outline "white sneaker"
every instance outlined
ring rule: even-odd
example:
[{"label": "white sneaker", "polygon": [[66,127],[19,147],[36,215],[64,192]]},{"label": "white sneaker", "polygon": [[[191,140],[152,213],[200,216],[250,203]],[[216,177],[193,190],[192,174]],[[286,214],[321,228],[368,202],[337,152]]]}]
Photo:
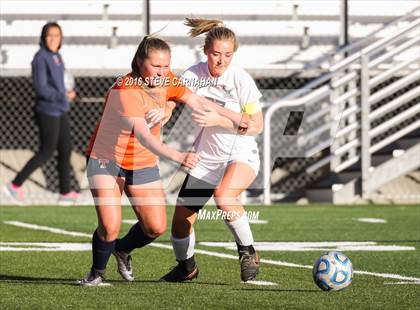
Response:
[{"label": "white sneaker", "polygon": [[134,281],[134,277],[132,267],[132,262],[131,264],[132,259],[130,255],[125,253],[114,251],[112,254],[114,255],[117,261],[118,272],[119,272],[123,279],[124,279],[129,282],[130,282]]},{"label": "white sneaker", "polygon": [[104,275],[104,274],[97,271],[93,269],[91,269],[91,271],[87,274],[85,278],[77,282],[82,286],[109,286],[112,284],[103,282],[105,280]]}]

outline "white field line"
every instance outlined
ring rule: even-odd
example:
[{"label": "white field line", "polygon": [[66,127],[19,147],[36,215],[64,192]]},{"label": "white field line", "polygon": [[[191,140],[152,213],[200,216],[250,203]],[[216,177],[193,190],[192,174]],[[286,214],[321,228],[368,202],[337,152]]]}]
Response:
[{"label": "white field line", "polygon": [[372,223],[387,223],[387,220],[380,218],[357,218],[357,221],[361,222]]},{"label": "white field line", "polygon": [[[85,233],[66,231],[66,230],[32,224],[25,223],[17,221],[4,221],[3,223],[16,226],[21,227],[37,230],[42,230],[64,235],[90,237],[91,239],[91,235]],[[366,275],[389,279],[394,279],[404,281],[416,282],[420,282],[420,278],[411,277],[403,276],[396,274],[378,273],[365,271],[355,270],[354,273],[357,274]],[[292,263],[281,261],[277,261],[265,259],[260,259],[262,263],[280,266],[299,268],[312,269],[313,267],[309,265],[304,265]],[[225,253],[213,252],[205,250],[196,249],[194,253],[217,257],[237,260],[238,259],[236,255],[226,254]],[[151,243],[150,246],[151,246],[173,250],[172,246],[160,243]]]},{"label": "white field line", "polygon": [[80,243],[64,242],[60,243],[54,242],[0,242],[0,251],[91,251],[92,248],[91,243]]},{"label": "white field line", "polygon": [[[343,242],[339,242],[333,241],[335,242],[255,242],[253,245],[257,251],[294,251],[292,252],[301,251],[340,251],[344,252],[353,251],[410,251],[416,250],[416,248],[412,246],[383,245],[379,245],[375,242],[370,241],[366,242],[362,241],[358,242],[351,242],[347,241]],[[236,250],[236,243],[232,242],[201,242],[198,244],[211,247],[223,247],[230,250]]]},{"label": "white field line", "polygon": [[5,221],[2,223],[6,224],[24,228],[46,231],[58,234],[68,235],[70,236],[89,237],[89,238],[93,235],[84,233],[78,232],[67,231],[67,230],[43,226],[16,221]]},{"label": "white field line", "polygon": [[250,224],[266,224],[269,222],[266,220],[254,219],[250,219],[248,220]]},{"label": "white field line", "polygon": [[403,281],[399,282],[387,282],[383,284],[388,285],[408,285],[406,284],[415,285],[420,285],[420,282],[412,282]]},{"label": "white field line", "polygon": [[278,284],[276,283],[267,281],[252,280],[245,282],[243,282],[241,283],[248,284],[258,285],[265,286],[274,286]]},{"label": "white field line", "polygon": [[139,221],[136,219],[128,219],[126,220],[122,220],[122,223],[133,225],[137,223]]}]

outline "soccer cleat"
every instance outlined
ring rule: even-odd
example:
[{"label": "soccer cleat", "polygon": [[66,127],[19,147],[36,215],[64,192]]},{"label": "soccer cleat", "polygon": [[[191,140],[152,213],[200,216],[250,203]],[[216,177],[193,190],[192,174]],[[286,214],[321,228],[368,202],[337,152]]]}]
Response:
[{"label": "soccer cleat", "polygon": [[195,266],[191,272],[189,272],[179,264],[178,265],[174,267],[171,271],[162,277],[159,281],[164,282],[178,282],[191,281],[196,278],[198,278],[199,270],[197,266]]},{"label": "soccer cleat", "polygon": [[255,252],[254,254],[244,253],[240,258],[241,276],[241,280],[245,282],[252,280],[254,280],[259,272],[260,259],[258,254]]},{"label": "soccer cleat", "polygon": [[117,261],[118,272],[119,272],[123,279],[124,279],[129,282],[134,281],[134,277],[132,267],[132,259],[130,255],[126,253],[122,252],[114,251],[112,253],[115,257]]},{"label": "soccer cleat", "polygon": [[91,270],[84,279],[80,280],[79,283],[82,286],[108,286],[112,284],[102,282],[105,280],[103,271],[102,273],[92,268]]},{"label": "soccer cleat", "polygon": [[23,205],[24,199],[24,194],[23,190],[21,186],[17,186],[15,185],[11,182],[8,182],[3,188],[4,193],[11,198],[14,203],[21,205]]},{"label": "soccer cleat", "polygon": [[68,193],[62,194],[60,194],[58,201],[58,205],[63,206],[67,206],[74,205],[77,200],[80,196],[80,194],[76,192],[73,191]]}]

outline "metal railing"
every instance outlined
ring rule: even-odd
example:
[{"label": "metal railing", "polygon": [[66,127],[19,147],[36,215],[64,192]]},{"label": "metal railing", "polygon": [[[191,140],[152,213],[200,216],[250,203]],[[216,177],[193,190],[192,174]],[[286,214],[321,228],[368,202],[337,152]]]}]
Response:
[{"label": "metal railing", "polygon": [[[387,23],[382,27],[373,31],[369,35],[364,38],[352,43],[345,46],[340,46],[330,51],[318,58],[305,65],[305,70],[321,69],[324,67],[330,67],[333,63],[338,61],[357,52],[374,42],[376,37],[382,33],[388,31],[391,27],[395,27],[399,24],[411,21],[420,15],[420,6],[417,6],[405,15],[394,19]],[[398,53],[404,50],[404,44],[394,51]],[[378,59],[379,62],[386,60],[384,59]],[[329,76],[327,75],[323,78],[325,79]],[[291,96],[295,96],[293,93]]]},{"label": "metal railing", "polygon": [[[420,80],[420,49],[401,63],[394,58],[407,50],[419,48],[420,36],[420,18],[417,18],[394,33],[365,47],[357,52],[332,65],[327,73],[279,101],[269,106],[265,114],[264,127],[264,204],[271,204],[271,123],[274,113],[284,107],[299,107],[305,110],[317,104],[324,103],[306,119],[307,124],[321,119],[320,124],[301,134],[305,141],[317,141],[317,146],[305,152],[305,156],[310,156],[329,147],[329,154],[319,159],[306,169],[306,173],[312,173],[330,163],[330,172],[339,173],[361,160],[362,188],[363,197],[367,197],[374,189],[363,186],[370,174],[371,154],[390,144],[410,132],[420,127],[420,121],[413,117],[420,113],[420,103],[411,103],[420,96],[420,86],[412,87],[388,102],[384,101],[390,96]],[[400,112],[396,110],[408,103],[412,104]],[[418,14],[418,7],[411,15]],[[390,134],[386,134],[390,129],[394,131]],[[316,140],[323,134],[325,138]],[[331,134],[325,139],[328,130]],[[380,87],[386,82],[390,85]],[[383,65],[390,63],[388,67]]]}]

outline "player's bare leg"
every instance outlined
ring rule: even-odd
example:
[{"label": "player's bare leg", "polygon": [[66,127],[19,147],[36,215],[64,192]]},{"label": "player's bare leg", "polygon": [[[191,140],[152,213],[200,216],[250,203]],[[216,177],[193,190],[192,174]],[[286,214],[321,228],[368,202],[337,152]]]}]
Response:
[{"label": "player's bare leg", "polygon": [[214,194],[217,206],[221,210],[227,215],[225,222],[234,236],[237,244],[241,270],[241,277],[242,281],[246,281],[253,280],[259,272],[259,257],[253,246],[253,235],[245,211],[238,198],[243,191],[251,185],[255,178],[255,171],[248,165],[241,162],[232,162],[227,168],[220,184],[216,189]]},{"label": "player's bare leg", "polygon": [[163,234],[166,229],[166,216],[165,201],[162,182],[161,180],[139,185],[126,185],[125,191],[131,202],[134,211],[138,219],[137,223],[133,225],[127,235],[120,239],[118,239],[113,253],[116,258],[117,262],[118,271],[123,278],[127,281],[133,281],[134,279],[130,253],[137,248],[141,248],[150,243],[158,237]]},{"label": "player's bare leg", "polygon": [[107,263],[115,245],[115,241],[119,233],[121,222],[121,204],[120,202],[124,183],[123,179],[105,175],[97,175],[89,178],[90,188],[95,201],[95,206],[98,219],[98,226],[93,235],[92,240],[92,251],[93,261],[91,269],[87,276],[79,282],[84,286],[95,286],[104,285],[103,282]]}]

